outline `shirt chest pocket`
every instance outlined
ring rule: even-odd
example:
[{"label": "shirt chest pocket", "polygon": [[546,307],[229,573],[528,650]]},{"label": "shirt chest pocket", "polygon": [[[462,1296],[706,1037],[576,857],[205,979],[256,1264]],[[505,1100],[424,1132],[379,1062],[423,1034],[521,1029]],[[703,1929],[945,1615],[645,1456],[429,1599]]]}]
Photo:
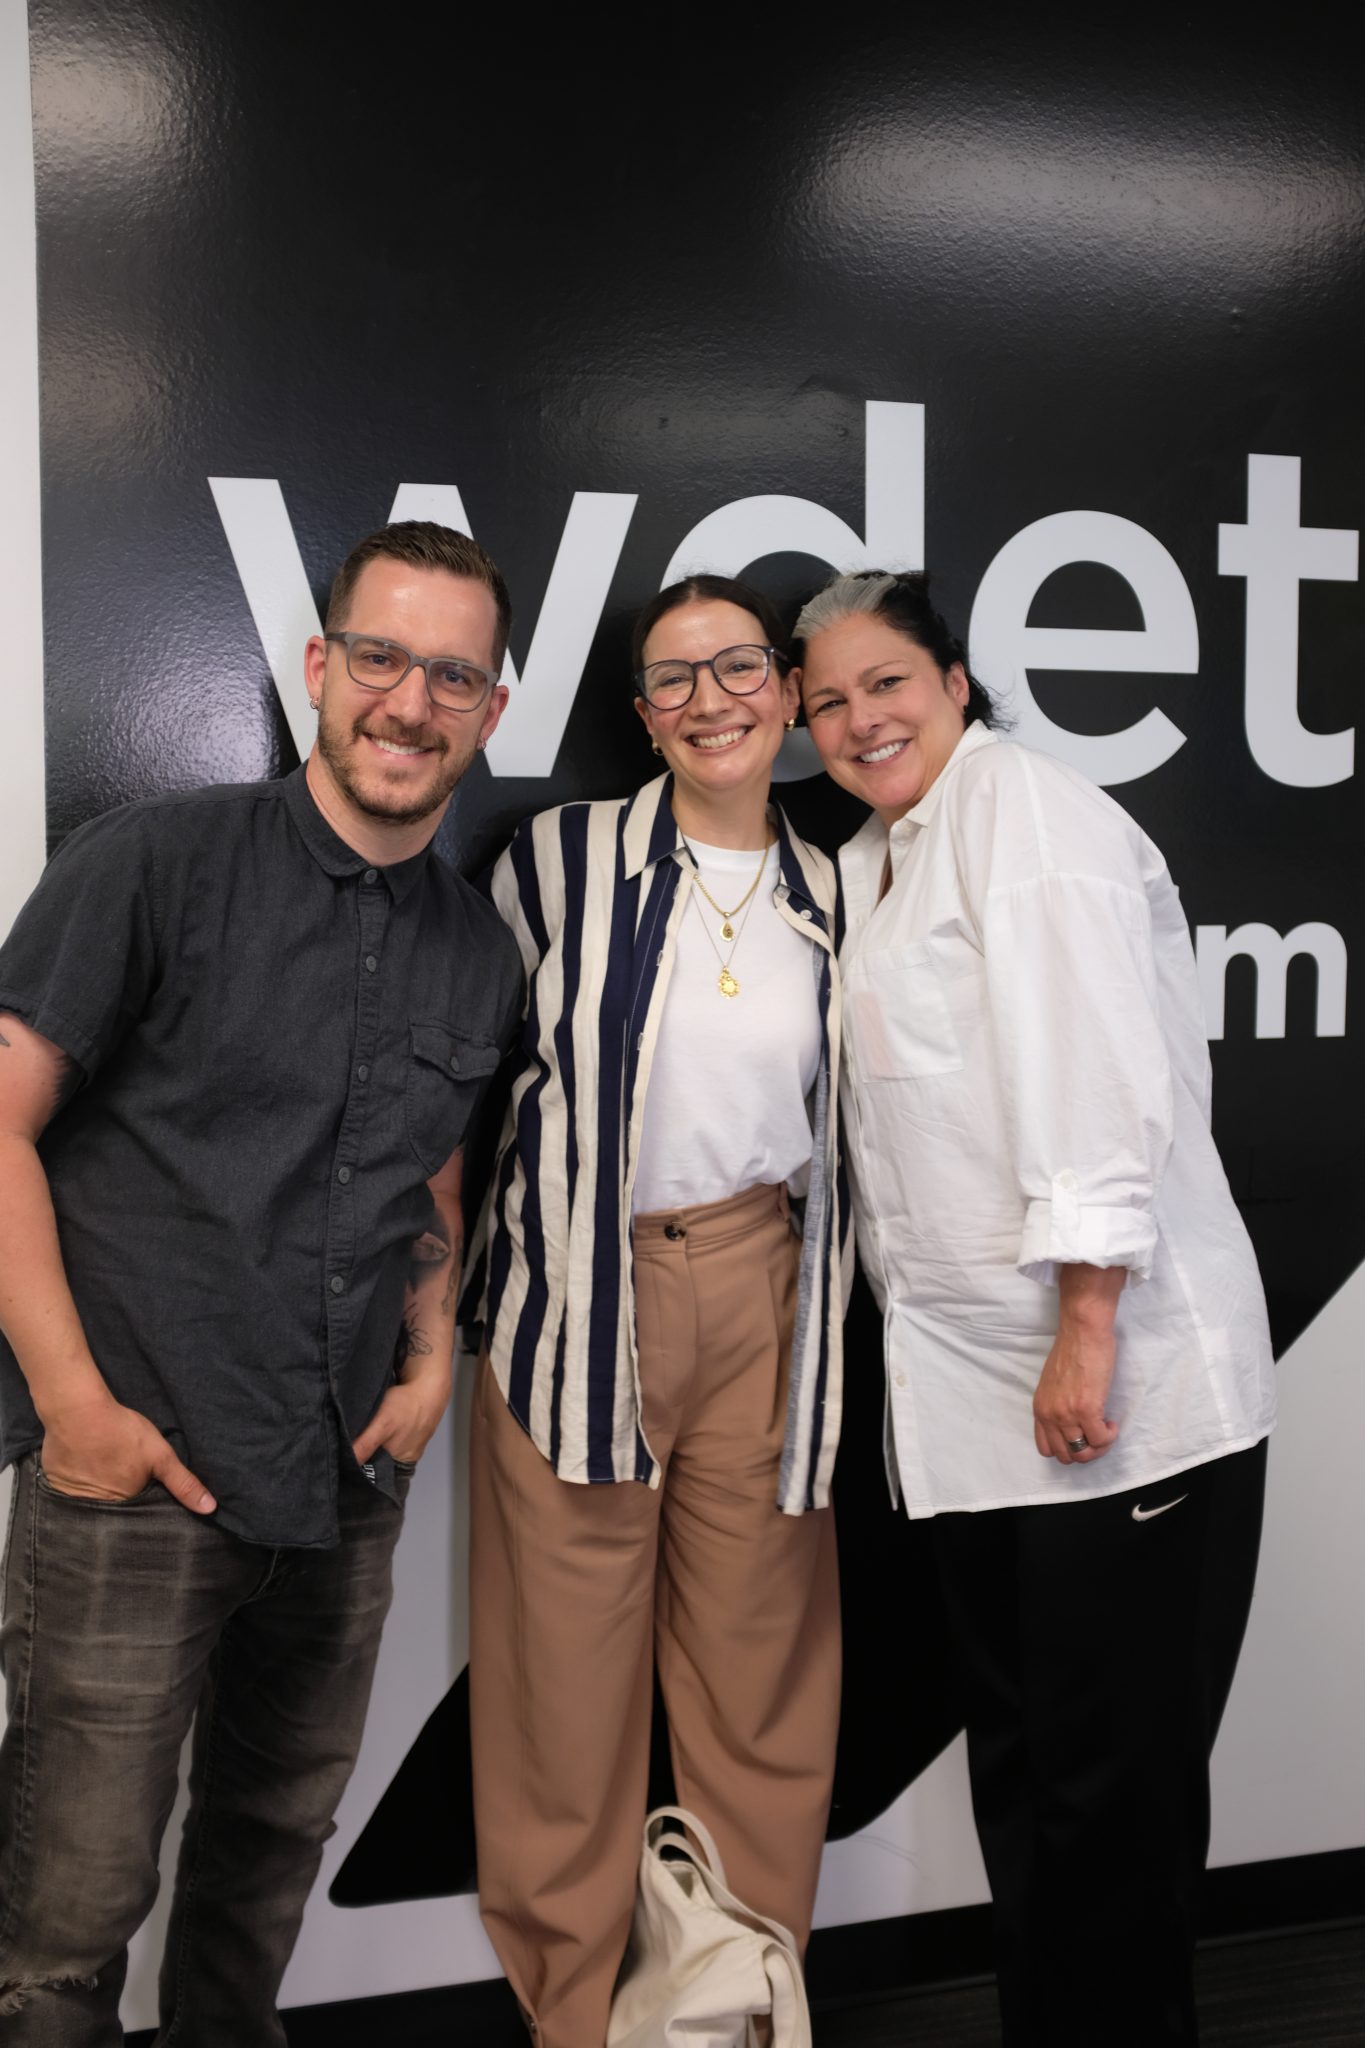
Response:
[{"label": "shirt chest pocket", "polygon": [[921,941],[866,955],[845,987],[845,1005],[857,1068],[861,1078],[890,1080],[947,1075],[963,1068],[963,1057],[950,1006],[929,946]]},{"label": "shirt chest pocket", "polygon": [[463,1140],[478,1092],[500,1063],[497,1044],[461,1033],[446,1024],[434,1022],[414,1022],[410,1028],[410,1052],[406,1088],[406,1121],[410,1145],[428,1178],[438,1172]]}]

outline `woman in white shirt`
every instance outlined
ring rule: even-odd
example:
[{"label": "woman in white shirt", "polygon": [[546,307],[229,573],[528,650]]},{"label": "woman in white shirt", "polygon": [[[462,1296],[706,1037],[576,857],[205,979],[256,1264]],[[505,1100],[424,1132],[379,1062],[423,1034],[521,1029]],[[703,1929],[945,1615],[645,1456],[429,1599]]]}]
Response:
[{"label": "woman in white shirt", "polygon": [[874,811],[840,856],[845,902],[843,1116],[860,1253],[885,1317],[888,1475],[911,1516],[935,1517],[934,1549],[957,1641],[977,1824],[992,1888],[1005,2048],[1194,2042],[1191,1953],[1208,1830],[1208,1757],[1245,1627],[1259,1538],[1266,1436],[1274,1420],[1273,1366],[1259,1272],[1209,1132],[1209,1062],[1188,928],[1161,853],[1116,803],[1069,768],[996,735],[992,707],[917,575],[842,576],[806,605],[796,627],[804,711],[828,773]]},{"label": "woman in white shirt", "polygon": [[[806,1943],[828,1811],[840,1690],[838,1582],[828,1487],[839,1425],[842,1288],[835,1155],[839,1019],[832,864],[797,838],[768,797],[773,760],[798,704],[775,615],[763,596],[725,578],[694,577],[653,599],[634,633],[635,705],[668,772],[629,798],[563,806],[523,825],[494,873],[493,896],[521,948],[529,995],[491,1207],[481,1372],[471,1439],[471,1699],[480,1895],[486,1928],[543,2048],[600,2048],[631,1919],[646,1797],[653,1671],[657,1657],[679,1798],[712,1828],[733,1890]],[[789,1192],[802,1196],[803,1232],[795,1234]]]}]

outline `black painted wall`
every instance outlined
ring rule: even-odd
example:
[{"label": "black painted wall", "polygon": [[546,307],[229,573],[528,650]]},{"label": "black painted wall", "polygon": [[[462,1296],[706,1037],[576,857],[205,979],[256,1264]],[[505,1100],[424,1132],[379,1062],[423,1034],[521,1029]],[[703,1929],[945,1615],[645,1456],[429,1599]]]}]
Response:
[{"label": "black painted wall", "polygon": [[[712,508],[763,491],[816,499],[862,531],[864,401],[926,404],[928,555],[945,608],[964,628],[982,572],[1011,534],[1048,513],[1086,506],[1137,520],[1173,553],[1193,593],[1202,642],[1198,677],[1034,676],[1038,701],[1076,731],[1114,729],[1161,705],[1189,736],[1165,768],[1115,792],[1165,848],[1194,924],[1328,922],[1359,950],[1362,813],[1354,779],[1316,790],[1284,786],[1252,761],[1242,725],[1245,584],[1217,573],[1217,524],[1244,519],[1250,453],[1301,457],[1304,524],[1356,528],[1365,502],[1363,138],[1356,60],[1324,16],[1293,23],[1192,10],[1077,17],[873,7],[845,16],[599,19],[413,6],[347,15],[249,0],[35,0],[31,8],[39,210],[49,799],[53,839],[101,808],[160,788],[278,773],[296,758],[206,479],[278,477],[316,594],[351,541],[385,518],[400,481],[458,482],[476,532],[509,572],[523,657],[575,489],[641,494],[553,778],[501,782],[478,764],[444,835],[451,857],[478,866],[528,809],[632,787],[650,771],[645,739],[627,704],[622,619],[655,588],[680,538]],[[1315,1038],[1313,970],[1293,968],[1285,1038],[1252,1038],[1252,971],[1230,975],[1227,1038],[1215,1051],[1218,1137],[1264,1264],[1278,1343],[1299,1332],[1365,1253],[1365,1097],[1351,1035]],[[852,1671],[840,1810],[851,1827],[893,1795],[888,1696],[917,1764],[953,1724],[932,1682],[934,1625],[918,1596],[917,1538],[886,1511],[877,1476],[878,1333],[864,1320],[854,1346],[853,1431],[841,1476]],[[1302,586],[1299,703],[1305,724],[1331,733],[1356,720],[1365,660],[1365,606],[1358,583]],[[1034,624],[1133,626],[1133,596],[1112,573],[1075,568],[1039,592]],[[801,826],[833,844],[854,819],[813,780],[785,792]],[[784,599],[806,594],[824,565],[786,557],[756,567]],[[901,1576],[909,1624],[888,1648],[885,1586]]]}]

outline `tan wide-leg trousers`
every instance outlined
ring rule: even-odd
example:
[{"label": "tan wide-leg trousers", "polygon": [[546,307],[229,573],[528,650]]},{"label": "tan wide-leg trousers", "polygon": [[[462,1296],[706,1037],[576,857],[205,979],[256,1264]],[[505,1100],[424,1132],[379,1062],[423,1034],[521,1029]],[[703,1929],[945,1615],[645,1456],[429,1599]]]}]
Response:
[{"label": "tan wide-leg trousers", "polygon": [[830,1797],[841,1681],[837,1567],[831,1512],[786,1516],[775,1508],[799,1252],[779,1189],[759,1188],[714,1205],[636,1218],[637,1317],[644,1432],[665,1473],[658,1491],[634,1482],[590,1486],[562,1481],[509,1412],[485,1360],[475,1398],[471,1445],[471,1708],[480,1896],[485,1927],[543,2048],[602,2048],[611,1994],[629,1933],[645,1804],[655,1658],[666,1700],[679,1802],[701,1815],[716,1837],[733,1891],[807,1941]]}]

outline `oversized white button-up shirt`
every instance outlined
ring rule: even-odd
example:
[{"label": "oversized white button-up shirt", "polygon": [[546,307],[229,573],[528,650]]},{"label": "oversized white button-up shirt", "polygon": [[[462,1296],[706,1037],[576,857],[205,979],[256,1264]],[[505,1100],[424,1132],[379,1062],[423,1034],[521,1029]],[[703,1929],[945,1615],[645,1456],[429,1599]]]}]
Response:
[{"label": "oversized white button-up shirt", "polygon": [[[1258,1442],[1274,1424],[1274,1366],[1259,1273],[1209,1130],[1210,1066],[1189,930],[1161,853],[1116,803],[1069,768],[972,724],[925,798],[889,831],[875,816],[841,852],[846,905],[843,1104],[860,1252],[886,1321],[889,1474],[912,1516],[1079,1499],[1125,1490]],[[1059,1264],[1128,1268],[1117,1316],[1117,1365],[1108,1411],[1121,1435],[1103,1459],[1066,1468],[1035,1450],[1031,1398],[1056,1332]],[[877,902],[889,850],[893,883]]]}]

